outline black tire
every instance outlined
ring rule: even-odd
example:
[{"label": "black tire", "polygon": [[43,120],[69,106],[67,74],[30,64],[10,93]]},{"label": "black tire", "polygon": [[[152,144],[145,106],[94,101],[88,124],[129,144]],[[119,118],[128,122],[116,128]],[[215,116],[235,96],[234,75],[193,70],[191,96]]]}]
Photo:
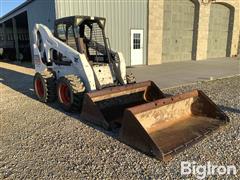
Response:
[{"label": "black tire", "polygon": [[53,73],[49,71],[45,71],[47,72],[40,73],[36,73],[34,77],[34,83],[33,81],[34,89],[35,93],[37,97],[40,101],[45,103],[50,102],[54,102],[52,101],[56,100],[56,79]]},{"label": "black tire", "polygon": [[134,75],[131,73],[126,75],[127,83],[128,84],[132,84],[136,83],[136,79]]},{"label": "black tire", "polygon": [[62,108],[66,111],[81,111],[82,107],[83,96],[85,91],[85,87],[83,83],[80,78],[74,75],[69,75],[62,77],[58,80],[57,87],[57,92],[58,100]]}]

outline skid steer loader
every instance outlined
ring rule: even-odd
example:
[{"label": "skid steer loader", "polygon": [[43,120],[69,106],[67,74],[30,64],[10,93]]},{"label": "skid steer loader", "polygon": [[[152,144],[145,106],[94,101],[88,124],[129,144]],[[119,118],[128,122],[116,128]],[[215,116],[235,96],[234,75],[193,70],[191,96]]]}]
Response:
[{"label": "skid steer loader", "polygon": [[69,111],[76,110],[80,112],[80,118],[109,130],[113,130],[118,133],[119,139],[123,142],[147,154],[152,155],[159,159],[168,160],[173,155],[199,140],[222,125],[229,121],[228,117],[202,92],[197,90],[168,98],[166,98],[162,91],[151,81],[136,83],[133,74],[127,75],[125,61],[123,55],[119,52],[115,52],[111,50],[108,39],[105,36],[105,18],[84,16],[74,16],[55,20],[54,36],[46,26],[37,23],[33,31],[34,38],[34,60],[36,73],[34,79],[34,86],[35,92],[39,100],[43,102],[49,102],[53,101],[57,98],[59,102],[64,109]]}]

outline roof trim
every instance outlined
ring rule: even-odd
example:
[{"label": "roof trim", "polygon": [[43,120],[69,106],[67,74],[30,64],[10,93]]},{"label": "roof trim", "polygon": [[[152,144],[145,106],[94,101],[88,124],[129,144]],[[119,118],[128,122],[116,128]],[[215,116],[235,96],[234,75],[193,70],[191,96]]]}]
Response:
[{"label": "roof trim", "polygon": [[14,9],[9,12],[1,17],[0,16],[0,21],[1,21],[14,13],[21,9],[25,7],[32,2],[36,0],[26,0],[26,1],[18,6]]}]

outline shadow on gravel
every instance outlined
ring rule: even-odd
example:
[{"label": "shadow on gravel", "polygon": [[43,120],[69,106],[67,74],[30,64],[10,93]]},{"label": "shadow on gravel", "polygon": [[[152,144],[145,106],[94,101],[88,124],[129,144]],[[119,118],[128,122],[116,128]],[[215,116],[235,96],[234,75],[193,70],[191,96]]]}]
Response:
[{"label": "shadow on gravel", "polygon": [[19,66],[21,67],[32,68],[33,70],[34,66],[32,63],[33,62],[25,61],[20,62],[16,61],[12,61],[5,59],[7,60],[1,59],[1,56],[0,58],[0,62],[6,63]]},{"label": "shadow on gravel", "polygon": [[237,109],[233,108],[220,105],[219,107],[225,111],[229,112],[234,113],[240,114],[240,109]]},{"label": "shadow on gravel", "polygon": [[[1,83],[18,92],[34,100],[38,101],[38,100],[34,92],[33,81],[33,76],[28,74],[25,74],[21,72],[8,69],[1,67],[0,68],[0,83]],[[57,102],[57,99],[56,102],[51,103],[47,103],[48,106],[65,114],[66,115],[71,117],[95,129],[106,134],[107,135],[112,137],[120,141],[118,137],[118,130],[112,131],[108,131],[100,127],[88,122],[81,119],[80,118],[80,112],[67,112],[63,110]]]},{"label": "shadow on gravel", "polygon": [[36,98],[34,95],[32,83],[33,77],[30,75],[29,75],[8,69],[7,69],[0,67],[0,82],[5,85],[16,91],[21,93],[27,96],[36,100]]}]

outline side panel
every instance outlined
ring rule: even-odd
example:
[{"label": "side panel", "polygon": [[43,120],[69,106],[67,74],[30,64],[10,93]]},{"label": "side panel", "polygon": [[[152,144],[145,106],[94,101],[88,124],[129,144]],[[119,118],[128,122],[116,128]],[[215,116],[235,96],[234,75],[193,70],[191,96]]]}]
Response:
[{"label": "side panel", "polygon": [[[35,70],[38,72],[44,71],[46,67],[46,63],[52,61],[53,63],[51,67],[56,74],[56,78],[62,77],[66,75],[72,74],[79,75],[85,86],[87,91],[96,90],[95,82],[93,73],[92,68],[86,58],[85,55],[81,54],[53,36],[50,30],[45,26],[41,24],[36,24],[33,32],[34,36],[33,35],[34,45],[34,52]],[[54,50],[57,52],[62,54],[61,60],[54,56]],[[66,62],[64,63],[71,62],[67,65],[63,65],[56,63],[57,61]]]},{"label": "side panel", "polygon": [[116,51],[122,52],[126,60],[127,66],[130,66],[131,50],[130,43],[131,29],[144,29],[144,52],[143,54],[144,64],[146,64],[147,34],[147,14],[148,0],[143,0],[139,1],[133,0],[110,1],[102,0],[56,0],[56,14],[57,18],[73,15],[82,15],[99,16],[107,18],[106,25],[106,36],[109,37],[112,49]]}]

